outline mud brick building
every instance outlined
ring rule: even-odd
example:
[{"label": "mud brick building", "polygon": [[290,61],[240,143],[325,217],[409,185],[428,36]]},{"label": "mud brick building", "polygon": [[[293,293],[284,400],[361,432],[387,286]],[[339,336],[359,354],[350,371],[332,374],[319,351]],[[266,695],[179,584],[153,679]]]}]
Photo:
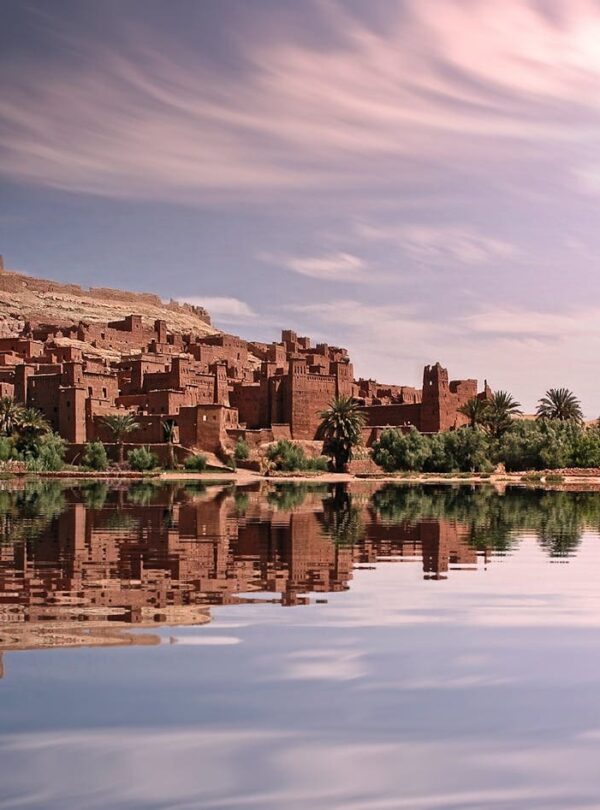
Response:
[{"label": "mud brick building", "polygon": [[[203,450],[223,455],[231,452],[239,436],[254,446],[281,438],[316,441],[322,413],[336,396],[351,396],[362,406],[366,421],[364,442],[371,445],[385,427],[415,428],[427,433],[457,428],[468,421],[458,410],[472,397],[490,397],[488,385],[479,393],[476,379],[450,381],[446,370],[438,364],[425,367],[421,389],[356,378],[347,349],[320,343],[286,329],[274,343],[252,342],[215,330],[205,310],[172,302],[161,309],[158,297],[107,290],[83,291],[78,287],[33,279],[0,271],[0,301],[8,312],[12,300],[25,293],[37,301],[36,316],[20,322],[16,312],[3,325],[13,333],[0,338],[0,394],[39,409],[64,440],[76,446],[94,439],[112,441],[102,418],[109,414],[123,412],[135,413],[139,428],[127,438],[132,443],[166,447],[165,422],[175,426],[176,442],[188,451]],[[118,299],[120,307],[136,302],[146,314],[132,313],[115,320],[80,319],[77,323],[64,318],[48,321],[39,317],[46,301],[59,301],[77,310],[71,299],[75,294],[85,312],[95,296],[105,308]],[[164,318],[148,318],[148,312],[164,314]]]}]

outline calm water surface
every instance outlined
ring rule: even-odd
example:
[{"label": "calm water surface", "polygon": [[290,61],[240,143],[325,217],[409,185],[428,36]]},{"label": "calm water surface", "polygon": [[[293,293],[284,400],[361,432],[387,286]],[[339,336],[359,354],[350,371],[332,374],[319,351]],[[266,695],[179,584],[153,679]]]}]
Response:
[{"label": "calm water surface", "polygon": [[199,808],[411,810],[600,808],[600,495],[592,493],[364,485],[354,487],[261,485],[254,488],[147,483],[109,487],[101,483],[76,486],[53,482],[0,490],[0,808]]}]

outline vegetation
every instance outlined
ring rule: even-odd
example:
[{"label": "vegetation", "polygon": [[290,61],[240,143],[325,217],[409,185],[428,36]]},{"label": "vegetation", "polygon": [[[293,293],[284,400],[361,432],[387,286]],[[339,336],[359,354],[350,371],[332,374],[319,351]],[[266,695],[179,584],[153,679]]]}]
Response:
[{"label": "vegetation", "polygon": [[579,423],[583,423],[583,414],[580,403],[574,393],[566,388],[552,388],[547,391],[544,397],[540,398],[536,413],[538,419],[548,419],[562,421],[569,421]]},{"label": "vegetation", "polygon": [[522,413],[520,409],[520,403],[515,400],[508,392],[501,390],[497,390],[492,396],[487,405],[485,413],[485,427],[490,436],[497,439],[509,430],[514,420],[514,416]]},{"label": "vegetation", "polygon": [[0,436],[0,462],[6,462],[17,458],[18,454],[13,439],[7,436]]},{"label": "vegetation", "polygon": [[162,422],[163,431],[165,439],[168,445],[168,458],[167,465],[169,469],[173,469],[176,467],[175,452],[174,443],[175,445],[176,431],[176,422],[172,419],[167,419]]},{"label": "vegetation", "polygon": [[34,447],[30,446],[27,454],[26,461],[27,469],[36,472],[55,472],[64,469],[65,441],[57,434],[49,432],[40,437]]},{"label": "vegetation", "polygon": [[266,456],[271,465],[274,470],[286,472],[307,471],[323,471],[327,469],[327,459],[323,457],[313,459],[307,458],[302,446],[296,444],[288,440],[280,440],[276,443],[271,445],[267,450]]},{"label": "vegetation", "polygon": [[342,396],[334,398],[328,409],[321,413],[322,421],[318,432],[324,438],[324,453],[332,458],[334,469],[338,472],[343,472],[348,462],[352,459],[353,451],[361,442],[361,431],[365,423],[365,418],[358,406],[351,397]]},{"label": "vegetation", "polygon": [[473,429],[484,426],[487,409],[487,401],[474,396],[464,405],[459,408],[459,412],[469,419],[469,426]]},{"label": "vegetation", "polygon": [[10,397],[5,396],[0,398],[0,435],[9,436],[16,430],[23,408],[19,405]]},{"label": "vegetation", "polygon": [[108,458],[104,444],[99,441],[94,441],[87,444],[84,450],[81,460],[82,466],[90,470],[97,471],[105,471],[108,466]]},{"label": "vegetation", "polygon": [[149,471],[156,468],[159,463],[158,457],[147,447],[138,447],[131,450],[128,455],[128,463],[132,470],[140,472]]},{"label": "vegetation", "polygon": [[195,454],[187,457],[184,462],[184,468],[189,472],[205,472],[207,465],[207,461],[206,456],[199,454]]},{"label": "vegetation", "polygon": [[249,457],[250,453],[250,449],[247,443],[244,439],[240,437],[237,441],[234,450],[234,457],[236,461],[246,461]]},{"label": "vegetation", "polygon": [[542,420],[515,420],[497,437],[479,430],[463,428],[429,436],[418,433],[414,427],[408,434],[396,429],[386,429],[373,447],[373,459],[387,472],[402,471],[421,472],[486,472],[502,462],[508,471],[544,470],[570,467],[581,468],[600,467],[600,426],[585,427],[576,421]]},{"label": "vegetation", "polygon": [[15,444],[17,450],[26,460],[35,459],[42,437],[49,433],[51,429],[49,424],[40,411],[35,408],[29,407],[27,408],[21,408],[17,420],[14,431],[16,439]]},{"label": "vegetation", "polygon": [[466,428],[427,436],[420,433],[413,427],[407,432],[395,429],[384,430],[380,439],[373,447],[373,458],[387,473],[398,470],[436,472],[440,473],[457,471],[470,472],[489,471],[491,466],[489,456],[489,440],[483,433]]},{"label": "vegetation", "polygon": [[124,440],[127,435],[139,428],[139,424],[132,413],[125,413],[121,414],[114,414],[108,415],[103,418],[103,422],[113,436],[118,446],[118,455],[119,463],[123,465],[124,459]]}]

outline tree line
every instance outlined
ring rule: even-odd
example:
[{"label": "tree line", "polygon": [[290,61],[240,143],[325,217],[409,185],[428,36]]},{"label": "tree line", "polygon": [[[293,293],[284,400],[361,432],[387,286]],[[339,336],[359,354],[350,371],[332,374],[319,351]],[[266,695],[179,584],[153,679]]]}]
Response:
[{"label": "tree line", "polygon": [[373,460],[386,471],[461,472],[490,472],[500,463],[509,471],[600,467],[600,425],[585,426],[580,402],[572,392],[565,388],[549,389],[538,403],[535,420],[521,419],[521,405],[508,392],[499,390],[486,400],[476,397],[471,399],[458,410],[468,419],[468,427],[429,435],[421,434],[414,428],[406,432],[392,428],[386,429],[372,448]]}]

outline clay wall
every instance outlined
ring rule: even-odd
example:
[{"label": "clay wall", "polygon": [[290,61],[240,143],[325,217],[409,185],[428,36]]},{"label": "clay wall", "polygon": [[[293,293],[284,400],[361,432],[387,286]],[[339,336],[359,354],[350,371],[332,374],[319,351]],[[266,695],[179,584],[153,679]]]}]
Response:
[{"label": "clay wall", "polygon": [[60,387],[58,394],[58,431],[63,438],[70,442],[85,442],[87,437],[86,420],[86,392],[84,388],[76,386]]},{"label": "clay wall", "polygon": [[58,414],[59,406],[59,392],[61,381],[61,376],[59,372],[52,374],[41,374],[29,376],[28,382],[26,402],[27,406],[36,408],[41,411],[54,430],[59,430],[59,418]]},{"label": "clay wall", "polygon": [[321,421],[321,412],[325,410],[336,395],[337,387],[337,381],[335,376],[315,375],[308,373],[305,360],[294,359],[290,361],[290,372],[283,380],[284,396],[284,418],[280,421],[289,423],[293,439],[314,439]]},{"label": "clay wall", "polygon": [[188,391],[168,390],[153,390],[148,393],[147,398],[147,408],[150,414],[177,414],[182,406],[197,404]]},{"label": "clay wall", "polygon": [[[136,420],[138,427],[127,435],[126,440],[126,445],[133,445],[160,444],[165,442],[165,436],[163,424],[163,420],[160,415],[140,415],[136,414]],[[114,443],[114,435],[103,420],[103,414],[94,414],[92,418],[92,424],[89,437],[107,444]]]},{"label": "clay wall", "polygon": [[230,398],[232,406],[237,408],[239,415],[239,421],[252,429],[266,426],[267,422],[267,406],[265,385],[260,383],[249,385],[239,385],[235,386]]},{"label": "clay wall", "polygon": [[414,426],[417,430],[422,430],[421,415],[421,404],[389,404],[387,405],[373,405],[360,408],[366,419],[365,427],[384,427],[388,426],[399,427],[407,427]]},{"label": "clay wall", "polygon": [[44,352],[44,342],[42,341],[29,339],[21,337],[10,337],[6,338],[0,338],[0,352],[12,352],[25,359],[35,358],[41,356]]},{"label": "clay wall", "polygon": [[13,368],[23,363],[23,358],[16,354],[11,352],[0,353],[0,365]]},{"label": "clay wall", "polygon": [[216,404],[214,405],[200,405],[192,407],[182,407],[177,417],[177,423],[179,427],[180,442],[184,447],[195,448],[215,453],[219,453],[227,441],[227,429],[238,427],[238,415],[235,409]]},{"label": "clay wall", "polygon": [[245,366],[248,361],[248,342],[238,337],[227,334],[220,334],[206,336],[198,339],[198,345],[209,347],[213,350],[213,358],[208,362],[224,362],[236,366]]},{"label": "clay wall", "polygon": [[82,383],[87,393],[87,396],[97,399],[107,400],[111,402],[115,401],[119,394],[118,381],[116,375],[104,373],[93,373],[83,372]]}]

